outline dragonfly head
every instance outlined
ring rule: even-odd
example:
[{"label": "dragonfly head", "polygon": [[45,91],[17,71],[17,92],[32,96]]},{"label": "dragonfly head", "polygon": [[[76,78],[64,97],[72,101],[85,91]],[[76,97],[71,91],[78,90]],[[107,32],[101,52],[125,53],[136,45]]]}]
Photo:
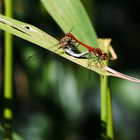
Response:
[{"label": "dragonfly head", "polygon": [[62,38],[59,43],[62,47],[66,47],[67,46],[69,41],[71,40],[70,37],[66,36]]},{"label": "dragonfly head", "polygon": [[108,57],[107,53],[102,53],[101,58],[103,60],[107,60],[108,58]]}]

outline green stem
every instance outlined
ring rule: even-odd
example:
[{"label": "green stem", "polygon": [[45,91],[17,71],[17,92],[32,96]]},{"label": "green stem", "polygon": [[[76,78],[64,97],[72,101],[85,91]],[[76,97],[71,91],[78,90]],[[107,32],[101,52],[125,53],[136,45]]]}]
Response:
[{"label": "green stem", "polygon": [[[5,133],[5,139],[10,138],[11,138],[12,134],[11,129],[11,123],[10,123],[12,120],[13,113],[11,107],[11,102],[13,97],[12,90],[12,35],[6,32],[5,33],[5,46],[4,63],[4,98],[5,102],[4,106],[5,104],[4,113],[4,117],[5,123],[4,121]],[[12,17],[12,0],[5,0],[5,15],[9,17]]]},{"label": "green stem", "polygon": [[107,111],[107,91],[106,93],[107,89],[108,81],[108,77],[106,76],[102,77],[101,78],[101,125],[102,129],[101,136],[103,139],[106,139],[107,135],[106,137],[107,125],[107,116],[108,118],[107,114],[108,116]]},{"label": "green stem", "polygon": [[[101,124],[102,130],[101,135],[102,139],[106,139],[111,138],[109,139],[114,139],[113,132],[112,116],[112,111],[111,96],[110,90],[108,82],[108,77],[106,76],[102,77],[101,78]],[[107,51],[105,52],[108,52],[110,44],[110,40],[108,43],[104,41],[104,46]],[[107,61],[105,65],[108,65],[109,62]]]},{"label": "green stem", "polygon": [[110,139],[114,139],[113,130],[112,116],[112,111],[111,98],[110,90],[108,87],[107,94],[107,101],[108,105],[107,103],[108,109],[108,114],[107,127],[107,135]]},{"label": "green stem", "polygon": [[108,84],[108,77],[106,76],[103,78],[101,78],[101,115],[102,127],[102,131],[103,129],[101,136],[102,134],[102,138],[105,139],[109,138],[113,140],[114,139],[113,130],[112,115],[112,110],[111,97],[110,90]]}]

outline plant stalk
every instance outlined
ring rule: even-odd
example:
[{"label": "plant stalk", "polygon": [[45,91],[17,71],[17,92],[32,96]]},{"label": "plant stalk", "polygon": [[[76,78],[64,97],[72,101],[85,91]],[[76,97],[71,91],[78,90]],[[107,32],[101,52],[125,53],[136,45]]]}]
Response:
[{"label": "plant stalk", "polygon": [[[101,86],[100,84],[101,92],[101,126],[102,130],[101,135],[102,139],[106,139],[111,138],[109,139],[114,139],[113,131],[112,116],[112,111],[111,96],[109,85],[108,78],[107,76],[103,76],[102,78],[101,76]],[[104,40],[104,43],[101,45],[103,45],[105,49],[105,53],[106,51],[108,54],[110,45],[110,40]],[[105,65],[109,66],[108,65],[109,61],[108,59],[105,63]]]},{"label": "plant stalk", "polygon": [[[13,98],[12,87],[12,78],[13,80],[12,75],[12,35],[6,32],[5,31],[4,38],[5,45],[4,52],[4,115],[3,113],[4,117],[4,129],[5,127],[4,135],[4,139],[12,139],[12,129],[11,125],[13,116],[12,108],[11,107],[11,103]],[[5,15],[8,17],[12,17],[12,0],[5,0]]]}]

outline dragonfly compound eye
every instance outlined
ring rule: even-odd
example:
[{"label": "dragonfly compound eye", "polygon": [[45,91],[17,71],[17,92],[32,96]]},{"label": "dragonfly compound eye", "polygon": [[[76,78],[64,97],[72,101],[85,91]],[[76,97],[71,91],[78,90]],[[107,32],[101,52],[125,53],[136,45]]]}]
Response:
[{"label": "dragonfly compound eye", "polygon": [[102,55],[102,59],[105,60],[109,59],[108,58],[107,53],[103,53]]}]

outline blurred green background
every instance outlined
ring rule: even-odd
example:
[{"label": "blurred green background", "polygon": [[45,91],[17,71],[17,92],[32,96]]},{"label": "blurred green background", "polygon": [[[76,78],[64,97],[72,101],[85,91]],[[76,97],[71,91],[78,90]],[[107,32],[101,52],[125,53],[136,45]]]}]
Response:
[{"label": "blurred green background", "polygon": [[[100,93],[99,88],[100,80],[98,75],[85,69],[54,54],[50,53],[45,50],[26,41],[14,36],[14,48],[13,52],[14,60],[13,72],[14,76],[13,78],[14,106],[13,104],[14,112],[14,118],[13,122],[14,130],[20,137],[26,140],[56,140],[54,139],[63,140],[90,140],[99,139],[100,135]],[[110,0],[106,1],[100,0],[82,0],[83,3],[92,20],[94,18],[94,26],[99,37],[104,38],[112,37],[112,45],[118,55],[118,59],[114,62],[110,62],[112,68],[129,75],[140,78],[140,72],[139,55],[140,51],[139,38],[140,34],[138,4],[138,0],[116,0],[112,1]],[[114,134],[116,139],[121,140],[134,140],[140,139],[139,129],[140,125],[139,117],[140,111],[140,84],[134,83],[124,80],[110,77],[110,81],[113,109],[113,114]],[[42,6],[39,0],[13,0],[13,7],[14,11],[13,18],[25,22],[29,23],[45,31],[58,39],[64,36],[64,34]],[[3,61],[0,61],[0,88],[2,93],[3,89],[3,84],[2,80],[3,74]],[[0,30],[0,58],[3,58],[3,31]],[[0,93],[1,108],[2,110],[2,95]],[[34,56],[29,61],[30,56]]]}]

